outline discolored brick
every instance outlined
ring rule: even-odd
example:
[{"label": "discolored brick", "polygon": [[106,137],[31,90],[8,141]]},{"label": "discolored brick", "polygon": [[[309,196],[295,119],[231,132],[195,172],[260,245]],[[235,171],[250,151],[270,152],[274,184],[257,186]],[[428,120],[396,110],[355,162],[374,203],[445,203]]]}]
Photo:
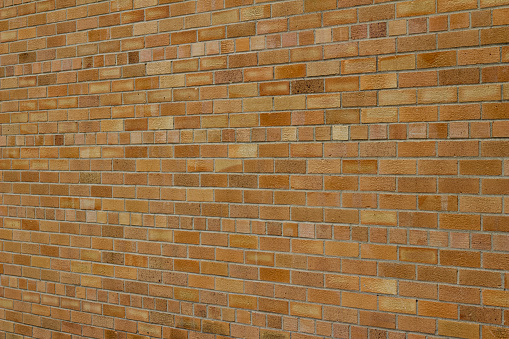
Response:
[{"label": "discolored brick", "polygon": [[321,79],[315,79],[311,80],[300,80],[292,81],[291,84],[291,94],[315,93],[320,93],[324,92],[324,81]]}]

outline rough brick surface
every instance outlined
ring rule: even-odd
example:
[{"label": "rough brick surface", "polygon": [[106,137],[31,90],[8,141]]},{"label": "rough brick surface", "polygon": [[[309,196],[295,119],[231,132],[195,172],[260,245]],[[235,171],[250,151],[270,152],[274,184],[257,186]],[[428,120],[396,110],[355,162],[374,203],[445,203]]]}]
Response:
[{"label": "rough brick surface", "polygon": [[343,338],[509,338],[509,0],[0,0],[0,338],[128,338],[249,338],[278,339]]}]

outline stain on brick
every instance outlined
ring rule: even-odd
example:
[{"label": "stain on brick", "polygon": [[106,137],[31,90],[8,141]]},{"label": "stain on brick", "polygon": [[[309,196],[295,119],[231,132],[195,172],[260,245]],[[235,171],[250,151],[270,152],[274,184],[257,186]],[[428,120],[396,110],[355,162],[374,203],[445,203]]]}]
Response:
[{"label": "stain on brick", "polygon": [[291,334],[280,331],[268,330],[265,329],[260,331],[260,339],[289,339],[290,337],[290,335]]},{"label": "stain on brick", "polygon": [[381,23],[374,23],[369,25],[369,34],[370,38],[376,38],[385,37],[387,34],[387,23],[383,22],[379,22]]},{"label": "stain on brick", "polygon": [[20,53],[19,56],[19,63],[32,63],[36,61],[36,52],[27,52],[25,53]]},{"label": "stain on brick", "polygon": [[221,71],[215,72],[215,83],[218,84],[241,82],[243,78],[242,71],[240,70],[232,70],[230,71]]},{"label": "stain on brick", "polygon": [[96,184],[101,183],[101,173],[95,172],[81,172],[80,175],[79,181],[83,184]]},{"label": "stain on brick", "polygon": [[56,74],[44,74],[38,76],[38,85],[41,86],[53,85],[56,84],[56,78],[57,80]]},{"label": "stain on brick", "polygon": [[313,79],[311,80],[300,80],[292,81],[291,84],[291,94],[297,94],[316,93],[320,93],[324,92],[324,80],[322,79]]},{"label": "stain on brick", "polygon": [[128,59],[130,64],[134,63],[138,63],[139,61],[139,52],[135,51],[128,53]]},{"label": "stain on brick", "polygon": [[103,252],[102,255],[102,262],[105,263],[113,264],[118,265],[123,265],[124,261],[124,254],[122,253],[108,252]]}]

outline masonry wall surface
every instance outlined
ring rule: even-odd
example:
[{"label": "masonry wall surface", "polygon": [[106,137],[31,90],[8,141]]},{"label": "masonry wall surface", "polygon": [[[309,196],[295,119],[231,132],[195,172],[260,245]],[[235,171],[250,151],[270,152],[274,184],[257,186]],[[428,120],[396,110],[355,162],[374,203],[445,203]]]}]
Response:
[{"label": "masonry wall surface", "polygon": [[256,0],[0,0],[0,338],[252,338],[275,339],[347,338],[421,339],[426,338],[509,338],[509,0],[308,0],[286,1]]}]

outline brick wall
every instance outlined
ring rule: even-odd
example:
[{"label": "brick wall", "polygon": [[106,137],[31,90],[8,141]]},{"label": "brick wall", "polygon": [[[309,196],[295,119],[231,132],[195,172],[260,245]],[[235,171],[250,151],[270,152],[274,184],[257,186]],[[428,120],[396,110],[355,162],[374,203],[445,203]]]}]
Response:
[{"label": "brick wall", "polygon": [[0,273],[0,338],[252,338],[275,339],[347,338],[421,339],[426,338],[509,338],[509,101],[509,0],[307,0],[285,1],[257,0],[0,0]]}]

